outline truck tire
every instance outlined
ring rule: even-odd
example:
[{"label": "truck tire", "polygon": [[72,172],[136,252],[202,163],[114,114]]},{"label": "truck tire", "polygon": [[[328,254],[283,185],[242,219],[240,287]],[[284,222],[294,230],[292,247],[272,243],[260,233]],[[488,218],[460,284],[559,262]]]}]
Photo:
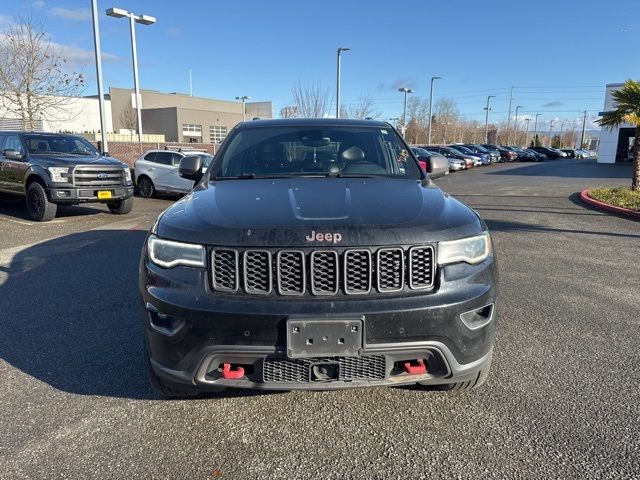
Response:
[{"label": "truck tire", "polygon": [[138,178],[137,183],[138,191],[141,197],[146,198],[152,198],[155,193],[155,187],[152,181],[149,177],[143,175]]},{"label": "truck tire", "polygon": [[131,197],[115,202],[111,202],[107,203],[108,208],[112,214],[127,214],[131,212],[133,207],[134,199],[133,197]]},{"label": "truck tire", "polygon": [[49,201],[44,187],[37,181],[34,181],[27,187],[26,202],[27,211],[30,218],[35,221],[42,222],[49,221],[56,217],[57,209],[57,205]]}]

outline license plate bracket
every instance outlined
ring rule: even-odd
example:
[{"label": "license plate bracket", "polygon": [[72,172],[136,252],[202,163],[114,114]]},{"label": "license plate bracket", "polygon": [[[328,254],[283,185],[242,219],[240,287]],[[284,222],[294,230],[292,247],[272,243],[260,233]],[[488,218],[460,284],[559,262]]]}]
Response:
[{"label": "license plate bracket", "polygon": [[363,319],[339,319],[317,320],[288,319],[287,324],[287,354],[289,358],[303,358],[349,356],[359,356],[363,345]]}]

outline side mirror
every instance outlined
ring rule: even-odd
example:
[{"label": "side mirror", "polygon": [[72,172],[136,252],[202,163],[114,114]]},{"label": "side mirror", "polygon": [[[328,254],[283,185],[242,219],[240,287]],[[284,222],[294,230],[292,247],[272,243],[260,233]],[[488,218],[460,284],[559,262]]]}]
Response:
[{"label": "side mirror", "polygon": [[24,155],[18,151],[16,150],[8,149],[3,151],[3,155],[8,159],[13,160],[22,160],[24,157]]},{"label": "side mirror", "polygon": [[449,160],[445,157],[441,155],[430,155],[429,158],[427,171],[432,179],[439,178],[444,176],[448,174],[449,170]]},{"label": "side mirror", "polygon": [[201,179],[203,175],[202,170],[202,160],[200,156],[195,155],[191,156],[186,156],[181,159],[179,166],[179,175],[183,178],[197,182]]}]

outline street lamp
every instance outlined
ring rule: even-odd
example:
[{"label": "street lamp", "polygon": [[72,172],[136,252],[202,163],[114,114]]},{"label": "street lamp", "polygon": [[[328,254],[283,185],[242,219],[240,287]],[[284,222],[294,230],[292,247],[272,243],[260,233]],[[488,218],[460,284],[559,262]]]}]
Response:
[{"label": "street lamp", "polygon": [[429,107],[428,130],[428,143],[430,146],[431,142],[432,122],[432,103],[433,97],[434,81],[443,78],[441,77],[431,77],[430,95],[429,100]]},{"label": "street lamp", "polygon": [[542,115],[543,114],[538,113],[535,115],[534,130],[534,139],[536,140],[535,143],[537,143],[537,129],[538,117]]},{"label": "street lamp", "polygon": [[485,143],[488,143],[488,119],[490,107],[490,99],[496,97],[493,95],[489,95],[487,98],[487,103],[485,108],[486,112],[485,121]]},{"label": "street lamp", "polygon": [[407,103],[407,94],[412,92],[413,94],[414,90],[409,88],[403,87],[402,87],[397,90],[404,93],[404,106],[403,117],[402,134],[404,137],[406,130],[406,123]]},{"label": "street lamp", "polygon": [[347,47],[341,47],[337,49],[337,73],[336,96],[336,118],[340,118],[340,101],[341,79],[341,56],[342,52],[350,51],[351,49]]},{"label": "street lamp", "polygon": [[522,106],[516,106],[515,114],[514,129],[514,143],[518,145],[518,136],[517,138],[518,132],[518,113],[520,108],[525,108]]},{"label": "street lamp", "polygon": [[397,128],[398,123],[400,119],[399,117],[393,117],[388,119],[390,120],[388,121],[393,122],[394,126]]},{"label": "street lamp", "polygon": [[566,123],[566,122],[563,121],[561,124],[560,135],[559,139],[560,143],[560,148],[564,147],[563,146],[563,133],[564,127]]},{"label": "street lamp", "polygon": [[96,62],[97,85],[99,101],[100,124],[101,128],[101,150],[103,154],[108,153],[108,142],[106,128],[106,116],[103,89],[102,66],[99,27],[99,23],[97,5],[97,0],[92,0],[92,17],[94,40],[94,46]]},{"label": "street lamp", "polygon": [[137,118],[138,142],[142,142],[141,102],[138,76],[137,53],[135,30],[135,23],[139,23],[143,25],[151,25],[156,23],[156,18],[148,15],[137,15],[124,9],[116,8],[110,8],[106,10],[106,15],[116,18],[129,18],[130,24],[130,29],[132,53],[134,80],[135,99]]},{"label": "street lamp", "polygon": [[551,120],[550,122],[549,133],[549,147],[553,146],[552,145],[552,139],[551,134],[552,136],[552,131],[555,120]]},{"label": "street lamp", "polygon": [[251,99],[251,97],[249,96],[236,96],[235,98],[236,100],[240,100],[242,101],[243,121],[243,122],[246,121],[246,112],[245,103],[247,99]]}]

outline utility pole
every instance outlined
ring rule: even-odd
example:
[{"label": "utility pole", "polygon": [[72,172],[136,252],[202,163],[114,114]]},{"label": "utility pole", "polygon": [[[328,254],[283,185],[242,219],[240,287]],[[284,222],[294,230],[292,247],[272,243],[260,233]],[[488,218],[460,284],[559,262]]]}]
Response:
[{"label": "utility pole", "polygon": [[490,99],[496,97],[493,95],[489,95],[487,98],[487,103],[485,108],[486,112],[485,119],[485,143],[488,143],[488,119],[490,107]]},{"label": "utility pole", "polygon": [[341,56],[342,52],[350,51],[351,49],[347,47],[341,47],[337,49],[337,68],[336,91],[336,118],[340,119],[340,104],[341,82]]},{"label": "utility pole", "polygon": [[583,148],[585,136],[585,130],[587,114],[587,110],[586,109],[583,113],[583,122],[581,135],[581,139],[580,144],[578,148]]},{"label": "utility pole", "polygon": [[526,118],[525,120],[526,126],[524,146],[525,149],[527,147],[528,139],[528,134],[529,128],[530,118]]},{"label": "utility pole", "polygon": [[510,122],[512,106],[513,92],[514,87],[512,86],[511,88],[510,95],[508,113],[507,134],[507,143],[510,143]]},{"label": "utility pole", "polygon": [[[535,116],[534,129],[534,139],[538,140],[537,139],[537,129],[538,117],[542,115],[539,113],[538,112]],[[536,143],[538,142],[533,142]]]},{"label": "utility pole", "polygon": [[413,94],[414,90],[406,87],[402,87],[398,89],[399,92],[404,93],[404,104],[403,115],[402,130],[402,134],[403,138],[405,135],[406,129],[406,125],[407,103],[407,94],[412,92]]}]

